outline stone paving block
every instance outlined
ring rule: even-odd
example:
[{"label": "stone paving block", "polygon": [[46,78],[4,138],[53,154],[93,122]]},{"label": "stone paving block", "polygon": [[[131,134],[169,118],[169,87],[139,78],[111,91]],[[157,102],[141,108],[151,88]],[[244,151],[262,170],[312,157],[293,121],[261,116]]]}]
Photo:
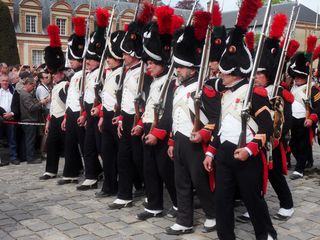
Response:
[{"label": "stone paving block", "polygon": [[289,236],[292,236],[300,240],[306,240],[311,239],[315,236],[314,235],[304,232],[298,232]]},{"label": "stone paving block", "polygon": [[134,227],[130,226],[128,226],[128,227],[120,229],[121,230],[118,230],[119,233],[124,236],[131,236],[139,234],[143,234],[143,231]]},{"label": "stone paving block", "polygon": [[28,214],[19,214],[11,217],[13,218],[13,219],[17,221],[25,220],[30,219],[34,218],[33,217],[32,215]]},{"label": "stone paving block", "polygon": [[76,212],[80,214],[85,214],[95,212],[95,210],[91,208],[87,207],[83,207],[83,208],[74,209],[74,212]]},{"label": "stone paving block", "polygon": [[2,203],[4,204],[0,204],[0,211],[4,212],[14,210],[17,208],[15,206],[9,203]]},{"label": "stone paving block", "polygon": [[16,238],[28,236],[33,234],[33,232],[31,230],[27,229],[23,229],[19,230],[13,231],[9,233],[13,238]]},{"label": "stone paving block", "polygon": [[56,228],[62,231],[64,231],[78,228],[78,227],[77,225],[73,223],[67,222],[68,223],[63,223],[55,226]]},{"label": "stone paving block", "polygon": [[69,220],[71,219],[80,218],[81,216],[81,214],[79,214],[64,207],[56,206],[48,206],[50,207],[45,207],[48,211],[49,213],[54,214],[58,216],[64,217],[64,218]]},{"label": "stone paving block", "polygon": [[151,235],[143,233],[144,234],[133,235],[135,236],[131,236],[127,239],[136,240],[150,240],[157,239]]},{"label": "stone paving block", "polygon": [[94,223],[94,220],[86,217],[79,217],[81,218],[76,218],[71,220],[72,222],[76,224],[81,226],[84,225],[92,223]]},{"label": "stone paving block", "polygon": [[13,219],[9,218],[4,218],[6,219],[1,219],[0,222],[0,226],[8,225],[12,224],[15,224],[16,223]]},{"label": "stone paving block", "polygon": [[82,208],[84,207],[84,205],[77,203],[72,203],[74,204],[65,205],[64,207],[69,209],[72,210]]},{"label": "stone paving block", "polygon": [[154,235],[157,239],[162,240],[179,240],[182,238],[178,236],[168,235],[164,233],[159,233],[161,234],[156,234]]},{"label": "stone paving block", "polygon": [[33,231],[35,232],[40,231],[42,230],[51,228],[52,227],[48,224],[43,222],[41,223],[34,224],[27,226],[27,227]]},{"label": "stone paving block", "polygon": [[136,215],[132,215],[132,214],[130,215],[120,216],[120,220],[128,224],[139,222],[140,220],[139,221],[136,217]]},{"label": "stone paving block", "polygon": [[42,238],[36,235],[31,235],[29,236],[17,238],[17,240],[42,240]]},{"label": "stone paving block", "polygon": [[106,227],[103,225],[99,223],[90,223],[92,224],[87,224],[82,226],[82,228],[86,229],[87,231],[95,233],[94,232],[101,229],[105,229]]},{"label": "stone paving block", "polygon": [[103,216],[96,219],[96,220],[101,223],[104,224],[105,224],[117,221],[117,218],[109,216]]},{"label": "stone paving block", "polygon": [[117,230],[122,229],[126,227],[128,227],[128,225],[122,222],[118,221],[119,222],[112,222],[105,224],[107,227],[113,230]]},{"label": "stone paving block", "polygon": [[86,234],[88,235],[84,235],[74,238],[74,240],[100,240],[100,238],[92,234]]},{"label": "stone paving block", "polygon": [[85,230],[80,228],[76,228],[74,229],[68,230],[64,232],[67,235],[72,238],[73,238],[84,235],[88,234],[89,233]]},{"label": "stone paving block", "polygon": [[107,228],[100,229],[95,231],[94,234],[102,238],[109,237],[107,236],[115,235],[116,233],[115,231],[110,229],[106,227]]},{"label": "stone paving block", "polygon": [[46,221],[48,224],[53,225],[58,225],[64,223],[68,222],[67,221],[67,220],[61,217],[56,217],[51,219],[50,219]]}]

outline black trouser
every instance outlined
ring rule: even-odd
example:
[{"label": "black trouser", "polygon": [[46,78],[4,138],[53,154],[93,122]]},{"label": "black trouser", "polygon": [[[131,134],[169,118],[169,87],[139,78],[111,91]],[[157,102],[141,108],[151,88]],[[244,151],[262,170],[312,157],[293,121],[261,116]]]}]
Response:
[{"label": "black trouser", "polygon": [[58,118],[52,116],[50,121],[48,137],[47,138],[47,153],[46,172],[57,174],[58,170],[59,161],[61,150],[62,152],[64,148],[65,138],[65,133],[61,128],[61,124],[64,118],[63,116]]},{"label": "black trouser", "polygon": [[[146,195],[148,200],[148,204],[147,209],[152,210],[163,210],[163,184],[164,182],[170,196],[172,202],[175,207],[177,207],[177,203],[175,186],[174,179],[174,166],[173,162],[169,157],[167,153],[168,147],[167,143],[168,137],[163,140],[158,140],[157,144],[153,146],[143,144],[144,160],[143,171],[144,169],[144,176],[146,191]],[[151,124],[145,124],[144,131],[146,136],[150,130]]]},{"label": "black trouser", "polygon": [[293,207],[293,204],[292,195],[286,180],[285,176],[283,175],[282,164],[282,157],[280,147],[280,145],[274,149],[272,153],[273,163],[273,169],[269,171],[269,180],[271,184],[277,195],[280,202],[280,208],[282,208],[289,209]]},{"label": "black trouser", "polygon": [[80,172],[83,168],[82,158],[81,157],[83,154],[84,145],[85,127],[79,127],[76,120],[80,117],[80,112],[74,112],[68,108],[66,112],[67,114],[66,124],[65,145],[65,164],[63,174],[64,177],[78,177]]},{"label": "black trouser", "polygon": [[295,171],[296,171],[303,174],[304,172],[305,166],[308,159],[312,159],[312,147],[310,141],[310,128],[309,128],[304,127],[304,124],[305,118],[299,119],[293,118],[291,132],[291,138],[290,145],[292,153],[294,156],[297,162],[295,169]]},{"label": "black trouser", "polygon": [[215,158],[216,172],[216,191],[215,189],[216,199],[217,229],[219,239],[224,240],[235,240],[234,227],[234,199],[236,190],[238,187],[242,199],[248,211],[255,231],[256,239],[261,240],[266,240],[269,234],[275,238],[277,234],[273,226],[269,215],[268,208],[263,196],[262,190],[263,176],[263,165],[259,155],[256,157],[249,157],[248,160],[244,161],[235,160],[233,156],[235,150],[237,146],[234,144],[227,141],[220,145],[218,152]]},{"label": "black trouser", "polygon": [[102,169],[98,156],[101,152],[100,150],[101,148],[101,135],[98,129],[98,123],[99,119],[100,118],[91,116],[91,110],[93,106],[93,104],[89,104],[85,103],[85,107],[87,114],[87,122],[85,135],[84,146],[84,154],[85,174],[85,178],[88,179],[97,179],[99,175],[102,171]]},{"label": "black trouser", "polygon": [[133,126],[134,115],[130,115],[122,111],[123,121],[123,129],[122,136],[119,141],[118,164],[119,183],[118,184],[118,198],[124,200],[132,200],[132,187],[134,183],[137,190],[142,187],[143,175],[143,152],[142,145],[141,136],[131,136],[131,130]]},{"label": "black trouser", "polygon": [[117,179],[117,159],[119,139],[117,135],[117,126],[112,124],[112,119],[114,116],[114,111],[108,111],[103,107],[103,128],[101,136],[101,154],[103,162],[104,181],[103,184],[102,191],[106,193],[115,194],[117,191],[118,186]]},{"label": "black trouser", "polygon": [[203,210],[206,216],[206,218],[211,219],[215,218],[215,214],[214,193],[210,192],[209,178],[208,174],[204,168],[203,163],[202,163],[205,157],[203,149],[201,144],[192,143],[189,138],[177,132],[174,137],[175,142],[174,149],[174,163],[175,181],[177,196],[178,211],[177,216],[176,223],[186,227],[193,227],[193,188],[195,189]]}]

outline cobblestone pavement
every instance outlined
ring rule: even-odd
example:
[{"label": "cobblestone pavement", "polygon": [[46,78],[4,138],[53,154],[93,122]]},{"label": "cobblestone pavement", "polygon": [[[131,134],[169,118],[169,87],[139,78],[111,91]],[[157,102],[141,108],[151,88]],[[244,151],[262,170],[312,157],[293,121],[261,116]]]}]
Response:
[{"label": "cobblestone pavement", "polygon": [[[118,210],[108,210],[107,204],[112,202],[115,198],[97,199],[93,196],[96,190],[81,192],[77,191],[74,185],[56,186],[56,180],[41,181],[37,179],[43,172],[45,164],[29,165],[22,163],[18,166],[12,165],[0,168],[0,240],[16,239],[21,240],[36,240],[40,239],[51,240],[65,240],[70,239],[81,240],[110,239],[114,240],[123,239],[149,240],[154,239],[188,239],[192,240],[217,239],[216,233],[201,233],[204,217],[201,210],[195,210],[195,233],[178,237],[164,235],[164,229],[174,223],[173,219],[167,218],[155,218],[140,222],[134,216],[143,209],[141,199],[134,201],[134,207]],[[320,240],[320,172],[316,169],[308,174],[303,180],[289,181],[294,198],[295,212],[294,216],[286,222],[273,221],[278,233],[278,240],[313,239]],[[252,224],[236,224],[236,234],[238,239],[247,240],[254,239]],[[271,215],[275,214],[278,209],[278,201],[270,185],[266,196]],[[315,167],[320,168],[320,149],[318,146],[315,150]],[[238,207],[235,215],[239,215],[244,212],[244,207]],[[64,162],[60,162],[60,173]]]}]

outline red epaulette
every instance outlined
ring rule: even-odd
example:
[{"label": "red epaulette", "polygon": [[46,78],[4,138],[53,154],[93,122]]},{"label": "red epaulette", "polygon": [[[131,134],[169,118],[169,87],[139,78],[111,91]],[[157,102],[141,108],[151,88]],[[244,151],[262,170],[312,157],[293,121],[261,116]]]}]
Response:
[{"label": "red epaulette", "polygon": [[263,97],[267,97],[268,95],[268,93],[266,89],[262,87],[254,87],[253,92],[258,95]]},{"label": "red epaulette", "polygon": [[203,93],[208,97],[211,98],[215,97],[217,93],[213,87],[208,85],[204,85],[203,89]]},{"label": "red epaulette", "polygon": [[283,89],[282,94],[284,100],[291,104],[294,102],[294,95],[292,93],[285,89]]}]

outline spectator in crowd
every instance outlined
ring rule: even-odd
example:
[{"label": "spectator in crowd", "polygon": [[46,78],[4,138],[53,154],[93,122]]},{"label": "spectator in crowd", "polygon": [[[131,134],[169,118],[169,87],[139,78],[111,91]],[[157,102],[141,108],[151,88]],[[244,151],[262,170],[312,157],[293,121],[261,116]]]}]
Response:
[{"label": "spectator in crowd", "polygon": [[11,72],[14,73],[20,74],[19,73],[21,65],[19,64],[15,64],[17,65],[12,66]]},{"label": "spectator in crowd", "polygon": [[[1,85],[0,92],[0,115],[4,120],[8,121],[13,120],[14,114],[11,110],[11,106],[13,95],[13,94],[9,89],[9,79],[8,75],[3,74],[1,75],[0,76],[0,87]],[[2,128],[5,130],[8,141],[9,146],[10,162],[13,164],[17,165],[20,163],[17,159],[17,149],[15,135],[15,126],[11,124],[2,124]],[[9,164],[9,161],[1,161],[0,166],[4,166]]]},{"label": "spectator in crowd", "polygon": [[0,75],[7,75],[9,71],[8,65],[5,63],[0,63]]},{"label": "spectator in crowd", "polygon": [[[46,72],[43,71],[38,74],[38,78],[40,82],[36,89],[36,97],[39,101],[43,99],[48,98],[50,95],[50,91],[51,85],[50,87],[51,79],[50,74]],[[45,116],[47,116],[49,112],[50,107],[50,103],[49,101],[45,108],[44,112]]]},{"label": "spectator in crowd", "polygon": [[[24,80],[24,84],[22,89],[20,92],[20,103],[21,121],[23,122],[34,123],[38,121],[39,117],[39,113],[42,108],[48,103],[50,99],[46,98],[39,101],[31,94],[34,90],[35,86],[35,80],[30,76]],[[32,164],[41,163],[41,159],[35,159],[35,143],[37,130],[37,126],[33,125],[22,125],[22,129],[24,134],[25,154],[25,158],[28,164]]]},{"label": "spectator in crowd", "polygon": [[14,93],[16,86],[16,85],[19,81],[20,80],[19,76],[17,72],[10,72],[8,76],[9,76],[9,89],[12,94]]}]

